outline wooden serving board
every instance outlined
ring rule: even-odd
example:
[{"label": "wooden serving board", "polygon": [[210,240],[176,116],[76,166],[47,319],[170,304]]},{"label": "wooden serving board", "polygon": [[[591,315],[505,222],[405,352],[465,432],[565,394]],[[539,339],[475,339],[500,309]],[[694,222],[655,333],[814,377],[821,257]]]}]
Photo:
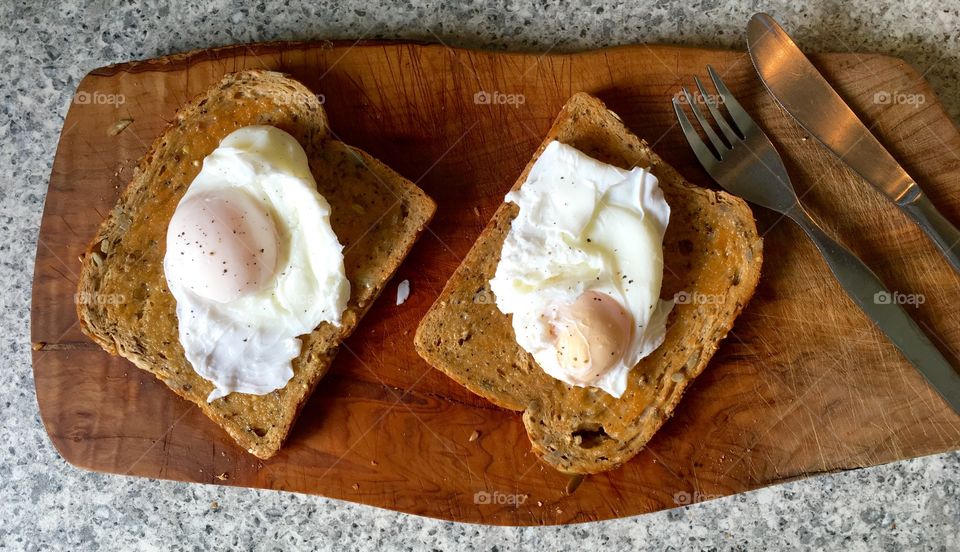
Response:
[{"label": "wooden serving board", "polygon": [[[850,245],[903,298],[923,297],[911,310],[955,364],[960,367],[960,279],[908,219],[800,131],[764,92],[745,53],[670,47],[634,46],[569,55],[512,54],[454,50],[441,45],[286,43],[230,47],[96,69],[83,80],[67,115],[52,172],[38,245],[32,312],[35,381],[42,417],[53,443],[68,462],[90,470],[167,479],[304,492],[456,521],[525,525],[584,522],[651,512],[824,472],[867,466],[960,448],[960,421],[842,292],[812,246],[795,226],[760,208],[755,211],[765,242],[764,272],[758,291],[707,369],[686,394],[675,415],[636,458],[617,471],[588,478],[570,495],[568,478],[540,464],[533,455],[518,414],[496,408],[429,367],[413,351],[413,330],[536,148],[564,101],[578,89],[598,95],[659,153],[696,184],[712,186],[676,127],[670,98],[711,63],[780,148],[804,201],[826,226]],[[289,73],[323,96],[334,132],[345,141],[366,150],[423,187],[440,205],[436,218],[381,297],[345,345],[278,456],[262,462],[242,451],[196,408],[123,359],[108,356],[80,333],[74,308],[77,258],[129,179],[135,163],[184,102],[230,71],[264,67]],[[815,55],[814,61],[919,181],[948,218],[960,224],[960,135],[921,76],[900,60],[878,55]],[[413,293],[404,305],[395,306],[396,283],[409,278]],[[118,135],[115,122],[133,119]]]}]

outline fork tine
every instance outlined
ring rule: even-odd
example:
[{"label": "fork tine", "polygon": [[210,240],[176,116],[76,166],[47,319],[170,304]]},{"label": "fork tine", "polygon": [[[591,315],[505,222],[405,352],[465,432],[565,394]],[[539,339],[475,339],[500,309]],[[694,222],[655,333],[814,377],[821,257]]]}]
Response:
[{"label": "fork tine", "polygon": [[723,99],[724,104],[731,115],[741,134],[745,136],[748,129],[757,126],[754,121],[742,107],[711,65],[707,65],[707,69],[712,81],[718,92]]},{"label": "fork tine", "polygon": [[703,130],[714,147],[714,149],[721,161],[724,157],[723,153],[729,149],[729,145],[723,142],[713,129],[709,123],[705,118],[686,87],[682,87],[682,91],[696,119],[699,123]]},{"label": "fork tine", "polygon": [[719,160],[710,149],[702,140],[679,103],[678,99],[674,96],[672,103],[681,128],[687,140],[699,161],[708,172],[711,172],[713,167],[717,164]]},{"label": "fork tine", "polygon": [[729,144],[733,145],[741,141],[740,137],[729,125],[726,120],[713,101],[711,101],[707,92],[699,78],[695,76],[694,80],[702,96],[707,107]]}]

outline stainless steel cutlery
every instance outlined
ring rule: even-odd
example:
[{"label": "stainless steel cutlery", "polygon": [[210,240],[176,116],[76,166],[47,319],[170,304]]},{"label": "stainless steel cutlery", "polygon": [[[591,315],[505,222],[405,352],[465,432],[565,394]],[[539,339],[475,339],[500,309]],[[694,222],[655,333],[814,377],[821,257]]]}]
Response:
[{"label": "stainless steel cutlery", "polygon": [[[775,100],[808,132],[875,188],[884,194],[911,217],[915,222],[934,242],[955,270],[960,271],[960,231],[940,213],[914,180],[875,137],[813,65],[772,17],[761,13],[753,16],[748,25],[747,39],[750,57],[762,81]],[[886,91],[891,95],[899,91]]]},{"label": "stainless steel cutlery", "polygon": [[707,68],[722,104],[730,115],[730,123],[725,119],[717,102],[713,101],[698,77],[694,79],[702,99],[719,132],[714,129],[687,89],[682,90],[684,98],[709,143],[705,143],[684,110],[680,98],[674,97],[673,106],[680,125],[697,158],[709,174],[727,191],[748,201],[780,213],[794,221],[809,236],[848,295],[941,395],[955,411],[960,412],[960,376],[900,304],[882,298],[891,297],[891,293],[871,270],[847,248],[829,236],[812,218],[798,200],[781,157],[767,136],[743,108],[713,69]]}]

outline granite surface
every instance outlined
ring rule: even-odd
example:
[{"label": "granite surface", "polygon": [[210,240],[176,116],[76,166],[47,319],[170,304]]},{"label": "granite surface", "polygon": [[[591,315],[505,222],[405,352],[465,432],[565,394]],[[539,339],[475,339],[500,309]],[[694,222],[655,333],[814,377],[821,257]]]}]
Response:
[{"label": "granite surface", "polygon": [[154,481],[88,473],[69,466],[56,454],[42,428],[34,394],[29,352],[29,302],[33,260],[45,191],[57,140],[69,100],[83,74],[102,65],[205,47],[261,40],[386,38],[442,41],[452,46],[560,51],[639,42],[744,48],[744,24],[753,12],[764,9],[779,19],[809,51],[876,51],[903,57],[925,75],[955,120],[959,117],[960,15],[956,1],[902,0],[889,7],[870,0],[801,3],[796,1],[590,2],[563,4],[550,0],[499,3],[321,0],[308,5],[210,0],[183,3],[146,1],[106,2],[0,0],[0,230],[0,505],[0,549],[280,549],[314,548],[507,550],[517,548],[562,549],[785,549],[960,549],[960,453],[948,454],[825,476],[645,516],[578,526],[517,529],[446,523],[312,496]]}]

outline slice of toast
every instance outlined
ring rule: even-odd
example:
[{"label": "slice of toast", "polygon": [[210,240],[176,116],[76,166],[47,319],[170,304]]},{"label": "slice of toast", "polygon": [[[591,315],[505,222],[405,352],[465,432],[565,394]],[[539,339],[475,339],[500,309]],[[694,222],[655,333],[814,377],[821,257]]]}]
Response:
[{"label": "slice of toast", "polygon": [[752,214],[745,202],[731,195],[690,185],[638,138],[600,100],[580,92],[566,103],[545,139],[513,188],[520,188],[537,157],[551,140],[558,140],[604,162],[624,168],[648,167],[656,177],[672,211],[664,242],[664,282],[660,297],[680,299],[668,319],[665,342],[630,372],[628,388],[619,400],[596,388],[572,387],[550,377],[516,343],[509,317],[498,310],[488,284],[498,264],[503,242],[518,209],[513,203],[502,204],[419,325],[415,338],[417,351],[425,360],[474,392],[505,408],[524,412],[523,420],[534,451],[548,464],[565,473],[594,473],[614,469],[638,453],[672,413],[689,382],[700,374],[752,294],[759,278],[763,252]]},{"label": "slice of toast", "polygon": [[[108,352],[126,357],[139,367],[152,373],[177,394],[195,403],[242,447],[260,458],[269,458],[279,450],[305,402],[328,369],[341,341],[348,336],[393,274],[435,212],[435,204],[422,190],[367,154],[330,138],[326,114],[317,96],[299,82],[273,71],[248,71],[227,75],[216,85],[181,108],[175,118],[140,161],[129,183],[83,257],[77,295],[90,301],[77,301],[81,329]],[[181,197],[199,171],[203,160],[230,132],[247,125],[273,125],[293,135],[305,149],[319,191],[331,205],[331,225],[344,248],[346,275],[351,285],[351,296],[339,329],[325,322],[302,338],[302,352],[293,362],[294,376],[285,387],[262,396],[237,393],[206,403],[213,384],[200,377],[190,366],[179,343],[174,299],[168,289],[162,268],[167,225]],[[98,302],[97,297],[123,298]]]}]

